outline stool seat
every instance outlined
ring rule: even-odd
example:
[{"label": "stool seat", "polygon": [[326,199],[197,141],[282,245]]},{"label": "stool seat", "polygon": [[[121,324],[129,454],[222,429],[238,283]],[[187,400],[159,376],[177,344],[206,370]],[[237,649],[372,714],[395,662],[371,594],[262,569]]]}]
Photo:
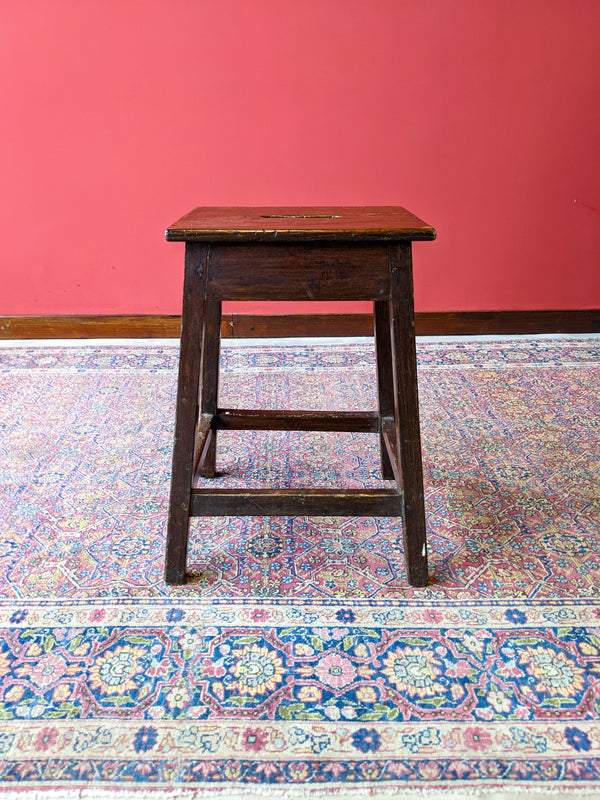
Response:
[{"label": "stool seat", "polygon": [[429,240],[435,239],[435,230],[402,207],[352,207],[346,206],[341,208],[321,207],[282,208],[264,207],[200,207],[194,209],[168,228],[165,234],[167,240],[172,242],[206,241],[210,242],[225,241],[233,242],[272,241],[276,239],[286,241],[360,241]]},{"label": "stool seat", "polygon": [[[164,580],[171,585],[184,583],[190,516],[397,516],[402,518],[405,561],[408,581],[415,586],[427,585],[427,559],[415,344],[412,269],[412,242],[435,239],[434,229],[401,207],[195,208],[167,229],[166,240],[186,243],[179,374]],[[354,412],[229,409],[218,407],[221,303],[226,300],[286,301],[291,300],[371,300],[374,304],[374,331],[377,372],[378,410]],[[309,489],[206,489],[207,480],[215,475],[217,432],[222,429],[371,432],[379,435],[382,477],[395,483],[394,488],[370,490]]]}]

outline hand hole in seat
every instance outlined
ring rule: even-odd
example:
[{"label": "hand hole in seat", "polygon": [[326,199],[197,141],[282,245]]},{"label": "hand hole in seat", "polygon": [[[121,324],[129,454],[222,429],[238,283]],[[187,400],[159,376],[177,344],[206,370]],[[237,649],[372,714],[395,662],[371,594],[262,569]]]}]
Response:
[{"label": "hand hole in seat", "polygon": [[284,219],[288,218],[295,219],[336,219],[341,217],[339,215],[317,214],[308,214],[304,215],[298,214],[274,214],[272,215],[262,215],[261,214],[262,218],[273,219]]}]

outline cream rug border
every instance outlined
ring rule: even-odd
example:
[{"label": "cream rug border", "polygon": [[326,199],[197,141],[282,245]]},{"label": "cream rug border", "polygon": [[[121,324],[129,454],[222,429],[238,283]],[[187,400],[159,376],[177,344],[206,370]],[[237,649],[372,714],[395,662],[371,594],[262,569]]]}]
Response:
[{"label": "cream rug border", "polygon": [[266,785],[251,787],[186,787],[179,788],[165,787],[115,788],[83,787],[75,788],[23,787],[17,790],[0,790],[0,800],[56,800],[356,800],[362,797],[378,800],[556,800],[561,797],[571,800],[600,800],[600,787],[581,787],[574,784],[560,785],[545,788],[520,783],[507,787],[475,787],[419,788],[409,789],[397,786],[369,786],[364,784],[350,788],[346,786],[289,787]]}]

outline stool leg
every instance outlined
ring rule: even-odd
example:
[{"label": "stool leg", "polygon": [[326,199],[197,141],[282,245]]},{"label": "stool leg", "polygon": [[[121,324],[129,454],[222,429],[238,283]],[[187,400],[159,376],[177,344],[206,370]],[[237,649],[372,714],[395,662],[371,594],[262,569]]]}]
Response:
[{"label": "stool leg", "polygon": [[[200,403],[201,413],[216,415],[218,404],[218,392],[220,347],[221,301],[207,301],[205,305],[204,324],[204,331],[202,341],[201,403]],[[213,434],[207,451],[202,462],[198,465],[198,472],[201,477],[206,478],[214,477],[216,472],[216,451],[217,431],[213,429]]]},{"label": "stool leg", "polygon": [[403,534],[406,569],[409,583],[414,586],[426,586],[428,577],[423,478],[421,451],[414,316],[411,242],[403,242],[390,245],[390,324],[392,361],[395,396],[395,433],[399,472],[402,477],[403,507]]},{"label": "stool leg", "polygon": [[383,417],[394,418],[394,400],[390,326],[389,305],[388,301],[374,301],[374,330],[376,357],[378,401],[380,421],[380,429],[379,433],[380,447],[381,472],[384,480],[394,480],[394,474],[383,436]]},{"label": "stool leg", "polygon": [[202,319],[208,267],[208,246],[201,243],[186,243],[180,354],[171,489],[165,564],[165,580],[167,584],[184,584],[187,555],[191,492],[192,486],[195,436],[198,417],[198,403],[202,338]]}]

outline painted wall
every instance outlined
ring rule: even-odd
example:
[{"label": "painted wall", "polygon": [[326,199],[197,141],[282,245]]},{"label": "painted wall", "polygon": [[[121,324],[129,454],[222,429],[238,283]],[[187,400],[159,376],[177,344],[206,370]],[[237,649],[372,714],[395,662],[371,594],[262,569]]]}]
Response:
[{"label": "painted wall", "polygon": [[0,219],[0,314],[179,313],[183,246],[163,242],[163,229],[194,205],[277,204],[402,204],[438,228],[438,242],[415,244],[417,308],[422,311],[600,307],[600,2],[593,0],[158,0],[0,0]]}]

